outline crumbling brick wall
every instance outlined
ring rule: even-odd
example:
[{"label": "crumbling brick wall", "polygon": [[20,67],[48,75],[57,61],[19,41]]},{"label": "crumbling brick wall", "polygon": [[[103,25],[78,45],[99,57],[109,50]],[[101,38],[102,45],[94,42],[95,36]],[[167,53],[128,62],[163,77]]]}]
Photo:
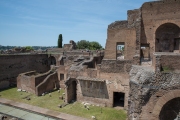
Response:
[{"label": "crumbling brick wall", "polygon": [[55,72],[56,73],[52,73],[45,77],[47,78],[43,79],[42,80],[40,84],[39,84],[35,87],[36,89],[35,88],[36,92],[36,95],[42,95],[42,93],[54,91],[52,90],[57,89],[61,86],[60,85],[58,79],[57,73]]},{"label": "crumbling brick wall", "polygon": [[1,55],[0,58],[0,81],[10,81],[8,82],[16,84],[16,77],[21,73],[22,73],[35,70],[40,73],[41,73],[45,72],[49,70],[49,66],[47,64],[47,60],[48,56],[45,54],[38,54],[36,55]]},{"label": "crumbling brick wall", "polygon": [[142,20],[141,37],[141,43],[147,44],[145,43],[150,43],[150,55],[152,59],[153,54],[155,51],[156,46],[155,45],[156,33],[155,35],[157,28],[163,24],[168,23],[172,23],[180,27],[180,14],[179,10],[180,6],[180,1],[178,0],[162,0],[164,1],[160,1],[148,2],[144,3],[140,9],[141,9],[142,15]]},{"label": "crumbling brick wall", "polygon": [[133,66],[133,67],[130,72],[130,83],[129,102],[129,109],[128,114],[129,120],[137,119],[138,120],[143,120],[149,118],[147,119],[154,120],[159,119],[160,112],[165,103],[174,98],[180,97],[179,96],[180,91],[179,90],[180,86],[179,81],[180,77],[180,73],[170,72],[156,72],[151,68],[139,66]]},{"label": "crumbling brick wall", "polygon": [[179,58],[180,60],[180,55],[175,53],[162,53],[161,52],[153,54],[155,55],[154,58],[154,63],[155,71],[158,72],[162,71],[167,72],[179,72],[180,70],[180,63]]},{"label": "crumbling brick wall", "polygon": [[117,21],[113,23],[108,26],[108,32],[105,50],[105,54],[104,59],[116,59],[117,55],[116,57],[117,51],[117,46],[116,46],[118,42],[122,42],[125,43],[124,52],[125,56],[124,54],[125,59],[133,59],[133,57],[135,54],[135,46],[136,42],[135,42],[136,40],[135,35],[136,37],[136,33],[134,28],[129,28],[129,29],[127,28],[128,24],[128,22],[126,21]]},{"label": "crumbling brick wall", "polygon": [[101,72],[108,73],[128,73],[130,70],[133,63],[133,60],[123,60],[119,61],[115,60],[103,60],[101,64]]},{"label": "crumbling brick wall", "polygon": [[31,93],[35,94],[35,81],[34,77],[25,75],[26,74],[20,74],[17,78],[17,88],[23,90],[25,90]]}]

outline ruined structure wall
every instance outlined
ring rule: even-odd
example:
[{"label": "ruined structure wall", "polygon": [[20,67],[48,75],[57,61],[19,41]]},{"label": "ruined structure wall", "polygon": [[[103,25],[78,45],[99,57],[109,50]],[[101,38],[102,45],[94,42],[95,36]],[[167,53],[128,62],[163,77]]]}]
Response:
[{"label": "ruined structure wall", "polygon": [[128,74],[131,69],[131,67],[134,62],[133,60],[119,60],[121,61],[113,60],[103,60],[101,64],[101,66],[99,66],[96,68],[87,68],[87,65],[83,65],[83,68],[82,69],[78,71],[74,70],[72,70],[68,72],[69,76],[71,76],[71,78],[77,78],[78,76],[82,76],[94,78],[98,77],[103,78],[104,78],[102,74],[106,74],[105,75],[110,73],[115,74],[113,73],[117,74],[116,73],[124,75],[122,74]]},{"label": "ruined structure wall", "polygon": [[53,74],[51,70],[48,71],[48,72],[42,74],[38,74],[34,71],[31,71],[26,73],[22,73],[18,75],[17,80],[17,88],[20,89],[25,90],[31,93],[38,95],[40,95],[44,92],[48,92],[52,90],[56,87],[57,88],[59,88],[59,83],[58,79],[57,74],[55,71]]},{"label": "ruined structure wall", "polygon": [[65,51],[72,50],[73,46],[72,44],[64,44],[63,48]]},{"label": "ruined structure wall", "polygon": [[79,56],[75,54],[73,55],[66,55],[66,58],[62,60],[64,60],[64,66],[71,66],[75,59],[77,59]]},{"label": "ruined structure wall", "polygon": [[65,101],[68,103],[69,103],[73,102],[71,101],[74,100],[72,101],[77,100],[77,88],[78,90],[77,85],[77,80],[73,78],[69,78],[67,83],[64,84],[66,84],[65,93],[65,99],[66,97]]},{"label": "ruined structure wall", "polygon": [[176,56],[172,56],[165,55],[161,56],[161,62],[160,62],[162,67],[164,68],[165,67],[171,71],[173,71],[180,70],[180,60],[179,62],[180,58],[180,55]]},{"label": "ruined structure wall", "polygon": [[109,99],[105,102],[109,102],[106,104],[110,107],[113,107],[113,99],[114,101],[113,94],[115,92],[120,92],[125,94],[124,102],[124,108],[127,109],[128,104],[129,86],[129,72],[134,61],[132,60],[119,60],[121,61],[113,60],[103,60],[99,69],[99,75],[98,77],[102,79],[108,80],[108,82],[106,82]]},{"label": "ruined structure wall", "polygon": [[[62,65],[60,65],[57,72],[59,83],[60,81],[60,86],[61,88],[65,88],[64,82],[67,78],[67,73],[70,67],[66,67]],[[63,75],[63,79],[62,76],[61,75]]]},{"label": "ruined structure wall", "polygon": [[104,106],[113,107],[114,99],[113,93],[116,92],[120,92],[125,94],[124,102],[124,108],[127,109],[128,103],[129,85],[129,77],[128,73],[106,73],[100,72],[99,77],[98,75],[96,79],[101,79],[105,81],[90,81],[92,80],[84,81],[78,80],[77,89],[77,100],[81,102],[88,102],[94,104],[98,104]]},{"label": "ruined structure wall", "polygon": [[63,53],[64,51],[64,49],[62,48],[51,48],[47,49],[47,52],[50,53]]},{"label": "ruined structure wall", "polygon": [[27,76],[23,74],[22,75],[20,74],[17,78],[17,88],[20,89],[25,90],[34,94],[35,94],[35,81],[34,77],[30,76]]},{"label": "ruined structure wall", "polygon": [[[134,9],[136,10],[128,10],[127,15],[128,13],[128,27],[132,28],[135,27],[136,21],[138,21],[139,17],[139,11],[140,13],[139,9]],[[135,36],[134,35],[134,37],[135,37]]]},{"label": "ruined structure wall", "polygon": [[61,80],[60,75],[60,74],[64,74],[64,80],[66,80],[66,75],[65,66],[61,65],[58,67],[57,75],[58,73],[58,80],[60,81]]},{"label": "ruined structure wall", "polygon": [[117,60],[119,61],[115,60],[103,60],[101,64],[101,67],[100,72],[109,73],[128,73],[131,69],[132,63],[133,65],[133,60]]},{"label": "ruined structure wall", "polygon": [[110,98],[109,97],[110,103],[111,108],[113,105],[113,92],[121,92],[125,94],[124,103],[124,108],[127,109],[128,103],[129,87],[129,74],[127,73],[105,73],[101,72],[100,75],[101,78],[108,80],[109,81],[106,81],[107,86]]},{"label": "ruined structure wall", "polygon": [[97,76],[97,70],[95,69],[87,69],[83,72],[83,76],[91,77],[92,78],[96,78]]},{"label": "ruined structure wall", "polygon": [[45,72],[49,70],[49,67],[46,62],[47,58],[47,55],[43,54],[39,54],[35,55],[1,55],[0,58],[0,82],[4,81],[8,81],[14,83],[16,83],[16,78],[18,75],[18,74],[30,71],[36,70],[36,71],[41,73]]},{"label": "ruined structure wall", "polygon": [[179,58],[180,60],[180,56],[179,54],[171,53],[156,53],[154,59],[155,57],[154,61],[155,69],[158,73],[160,71],[171,72],[169,71],[174,72],[172,71],[176,72],[179,72],[180,70],[180,63]]},{"label": "ruined structure wall", "polygon": [[[49,62],[52,62],[50,61],[57,63],[55,64],[53,65],[59,66],[61,62],[62,57],[62,53],[58,54],[57,55],[58,51],[56,54],[56,51],[53,55],[53,53],[48,55]],[[53,59],[49,59],[52,57],[55,58],[55,62]],[[50,66],[50,63],[49,64]]]},{"label": "ruined structure wall", "polygon": [[168,1],[163,1],[147,2],[143,4],[141,8],[142,16],[142,20],[141,37],[141,43],[150,43],[150,55],[152,59],[153,53],[154,51],[155,53],[155,33],[158,27],[163,24],[168,23],[173,23],[180,27],[180,1],[178,0],[166,0]]},{"label": "ruined structure wall", "polygon": [[108,80],[112,83],[119,83],[123,86],[128,86],[129,84],[129,74],[127,73],[106,73],[100,72],[100,74],[99,78],[103,79]]},{"label": "ruined structure wall", "polygon": [[104,81],[80,81],[79,79],[77,86],[77,100],[80,102],[88,102],[92,104],[98,104],[102,106],[104,106],[113,107],[114,101],[114,92],[120,92],[125,94],[124,102],[124,108],[127,109],[128,105],[128,95],[129,89],[128,85],[122,85],[121,80],[117,79],[111,80],[107,80],[107,79]]},{"label": "ruined structure wall", "polygon": [[[170,72],[155,72],[152,68],[148,67],[137,66],[133,66],[130,73],[130,84],[129,103],[129,108],[128,115],[130,120],[136,119],[141,120],[147,119],[151,120],[155,120],[159,119],[160,113],[163,107],[166,103],[174,98],[180,97],[179,96],[179,90],[180,86],[179,83],[180,77],[180,73]],[[176,108],[172,106],[171,110],[176,110]],[[160,61],[160,60],[162,60],[157,57],[156,59]],[[163,116],[167,114],[162,114]],[[170,109],[165,109],[168,110]]]},{"label": "ruined structure wall", "polygon": [[136,37],[136,33],[134,28],[128,29],[127,26],[128,25],[127,21],[118,21],[114,23],[113,23],[108,26],[107,37],[107,39],[105,49],[105,54],[104,59],[116,59],[117,55],[116,57],[117,49],[117,43],[120,42],[124,42],[125,44],[124,54],[125,52],[124,58],[127,59],[133,59],[133,57],[135,54],[135,48],[136,42],[135,42],[136,40],[135,35]]},{"label": "ruined structure wall", "polygon": [[[142,120],[146,119],[148,116],[149,120],[154,120],[159,119],[159,116],[162,109],[165,104],[169,101],[175,98],[176,98],[180,97],[180,90],[176,89],[178,90],[161,90],[157,92],[153,95],[151,97],[145,106],[142,107],[142,112],[139,119]],[[170,113],[169,116],[171,116]],[[175,112],[177,111],[172,111]]]},{"label": "ruined structure wall", "polygon": [[37,87],[36,85],[36,95],[39,95],[37,96],[42,95],[42,93],[49,92],[53,91],[55,88],[58,89],[60,87],[58,79],[57,73],[53,73],[49,75],[42,81],[41,82]]},{"label": "ruined structure wall", "polygon": [[44,75],[42,76],[33,78],[35,79],[35,86],[39,85],[48,75]]},{"label": "ruined structure wall", "polygon": [[[102,79],[106,80],[104,82],[100,81],[84,80],[78,80],[77,85],[77,101],[82,102],[88,102],[94,104],[100,104],[98,105],[113,107],[114,98],[113,93],[116,92],[120,92],[125,94],[125,98],[124,108],[127,109],[128,103],[129,82],[129,76],[127,71],[124,71],[124,67],[122,72],[119,70],[117,70],[115,74],[113,71],[113,66],[109,65],[108,67],[112,66],[111,67],[109,71],[101,71],[100,66],[99,64],[97,67],[97,69],[88,69],[86,64],[81,71],[72,71],[72,70],[68,73],[71,78],[77,78],[78,76],[82,76],[86,78],[98,79]],[[72,100],[72,99],[74,96],[74,92],[72,92],[73,88],[72,82],[67,84],[68,86],[67,91],[68,93],[67,97],[68,97],[67,101]],[[114,60],[113,62],[120,64],[122,63],[123,65],[123,62]],[[102,85],[99,83],[103,83],[104,85],[103,84],[104,87],[102,89]],[[106,64],[105,62],[104,65]],[[105,67],[104,70],[106,69]]]},{"label": "ruined structure wall", "polygon": [[81,90],[80,89],[79,93],[83,93],[81,94],[87,97],[103,98],[106,99],[104,98],[109,98],[107,90],[107,88],[106,84],[103,80],[102,82],[100,81],[83,80],[82,80],[79,80],[79,85],[81,86],[79,86]]},{"label": "ruined structure wall", "polygon": [[92,104],[96,104],[96,105],[98,104],[102,106],[108,106],[112,107],[112,105],[110,101],[108,100],[110,99],[109,92],[107,87],[106,82],[90,81],[79,81],[77,85],[77,101],[82,102],[87,102]]}]

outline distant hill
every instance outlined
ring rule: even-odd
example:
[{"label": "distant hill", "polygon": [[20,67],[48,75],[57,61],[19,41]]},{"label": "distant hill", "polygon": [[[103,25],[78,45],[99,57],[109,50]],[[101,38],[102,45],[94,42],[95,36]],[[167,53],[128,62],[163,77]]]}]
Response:
[{"label": "distant hill", "polygon": [[[57,48],[57,46],[30,46],[33,47],[34,50],[39,50],[37,49],[45,50],[49,48]],[[0,45],[0,50],[6,50],[16,48],[26,47],[24,46],[4,46]]]}]

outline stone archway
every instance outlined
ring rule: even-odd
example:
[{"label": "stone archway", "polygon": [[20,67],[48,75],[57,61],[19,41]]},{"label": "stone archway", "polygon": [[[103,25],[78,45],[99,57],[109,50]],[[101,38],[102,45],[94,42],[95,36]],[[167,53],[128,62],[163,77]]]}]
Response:
[{"label": "stone archway", "polygon": [[180,29],[176,24],[172,23],[166,23],[161,25],[156,29],[155,36],[156,36],[155,39],[155,52],[174,52],[175,49],[180,50],[179,47],[180,49]]},{"label": "stone archway", "polygon": [[180,108],[180,97],[176,97],[178,98],[175,98],[169,101],[163,106],[159,115],[159,120],[174,120],[177,116],[178,114],[179,116]]},{"label": "stone archway", "polygon": [[[163,116],[163,114],[165,114],[168,108],[169,104],[177,103],[178,100],[180,100],[180,90],[173,90],[164,95],[160,98],[159,99],[156,103],[153,110],[152,114],[154,119],[158,119],[162,120],[159,118]],[[178,108],[175,107],[170,109],[175,110]],[[173,114],[172,116],[168,116],[172,118],[173,117],[175,116]]]}]

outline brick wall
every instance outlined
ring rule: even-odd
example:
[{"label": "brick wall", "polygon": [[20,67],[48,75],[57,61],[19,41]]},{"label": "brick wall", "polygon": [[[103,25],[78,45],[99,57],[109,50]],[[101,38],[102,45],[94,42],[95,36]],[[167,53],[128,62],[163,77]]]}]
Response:
[{"label": "brick wall", "polygon": [[47,55],[43,54],[39,54],[35,55],[1,55],[0,58],[0,81],[10,81],[10,83],[16,83],[16,78],[18,75],[18,74],[30,71],[36,70],[36,71],[41,73],[45,72],[49,70],[49,66],[47,64]]},{"label": "brick wall", "polygon": [[155,33],[159,26],[166,23],[172,23],[180,27],[180,14],[179,10],[180,6],[180,1],[178,0],[165,0],[163,1],[147,2],[143,4],[141,9],[142,13],[142,20],[141,37],[141,43],[150,43],[150,55],[152,59],[153,53],[154,51],[155,53],[155,40],[156,36]]},{"label": "brick wall", "polygon": [[155,64],[154,63],[156,70],[157,71],[178,71],[176,72],[180,71],[180,63],[179,58],[180,60],[180,55],[175,53],[155,53],[155,57],[154,55],[155,62],[154,60]]},{"label": "brick wall", "polygon": [[46,78],[42,80],[40,84],[37,86],[36,87],[36,95],[39,95],[37,96],[42,95],[42,93],[49,92],[53,91],[55,88],[58,89],[60,87],[58,79],[57,73],[52,73],[47,76],[46,77]]},{"label": "brick wall", "polygon": [[116,59],[116,54],[117,46],[116,46],[118,42],[123,42],[125,43],[124,52],[125,56],[124,54],[125,59],[132,59],[135,54],[135,49],[136,41],[135,43],[136,37],[135,39],[136,33],[134,28],[129,29],[125,28],[124,27],[126,26],[121,26],[121,24],[122,24],[126,24],[127,27],[127,25],[126,21],[125,23],[124,22],[119,25],[118,23],[117,26],[113,27],[110,25],[109,24],[108,31],[108,37],[106,43],[104,59]]},{"label": "brick wall", "polygon": [[20,89],[25,90],[31,93],[35,94],[35,81],[34,77],[25,75],[26,74],[22,74],[18,76],[17,79],[17,88]]},{"label": "brick wall", "polygon": [[122,73],[122,72],[126,73],[127,71],[127,74],[130,70],[133,63],[133,60],[123,60],[119,61],[115,60],[103,60],[101,64],[101,70],[99,71],[106,73]]}]

